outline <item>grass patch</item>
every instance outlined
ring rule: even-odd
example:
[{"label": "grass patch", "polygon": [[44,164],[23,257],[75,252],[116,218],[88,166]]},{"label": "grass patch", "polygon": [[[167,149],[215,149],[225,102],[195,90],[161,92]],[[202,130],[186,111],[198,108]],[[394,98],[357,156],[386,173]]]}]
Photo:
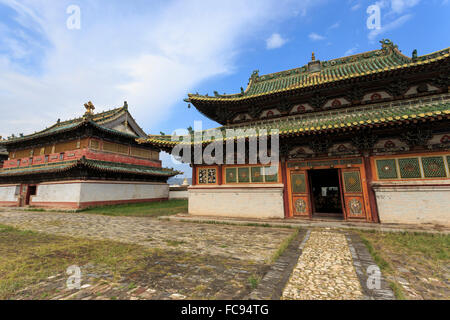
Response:
[{"label": "grass patch", "polygon": [[170,246],[176,246],[186,243],[185,241],[171,240],[165,240],[166,243]]},{"label": "grass patch", "polygon": [[140,246],[131,244],[124,244],[112,241],[100,241],[50,235],[31,231],[24,231],[0,224],[0,299],[9,299],[14,293],[23,288],[43,280],[52,275],[64,273],[69,265],[77,265],[81,266],[90,263],[107,266],[116,278],[123,271],[136,265],[138,260],[151,253],[151,249],[145,249]]},{"label": "grass patch", "polygon": [[113,216],[124,216],[147,217],[167,216],[179,213],[187,213],[188,201],[181,199],[177,199],[175,200],[170,200],[155,202],[137,203],[95,207],[84,209],[80,211],[84,213],[99,214]]},{"label": "grass patch", "polygon": [[298,228],[296,228],[294,232],[287,238],[283,241],[277,250],[272,256],[270,259],[269,263],[271,264],[275,262],[283,253],[294,239],[296,238],[299,233],[300,229]]},{"label": "grass patch", "polygon": [[261,279],[261,277],[256,275],[251,275],[248,279],[249,284],[252,290],[257,288],[258,285]]},{"label": "grass patch", "polygon": [[[376,263],[384,274],[394,279],[398,277],[413,277],[409,279],[409,284],[419,292],[423,292],[423,287],[413,276],[407,273],[399,274],[398,268],[412,267],[413,269],[420,270],[420,278],[434,277],[445,277],[442,274],[442,266],[447,266],[450,262],[450,235],[412,232],[389,232],[367,231],[358,231],[361,238]],[[408,299],[403,288],[398,282],[390,280],[389,283],[397,299]]]}]

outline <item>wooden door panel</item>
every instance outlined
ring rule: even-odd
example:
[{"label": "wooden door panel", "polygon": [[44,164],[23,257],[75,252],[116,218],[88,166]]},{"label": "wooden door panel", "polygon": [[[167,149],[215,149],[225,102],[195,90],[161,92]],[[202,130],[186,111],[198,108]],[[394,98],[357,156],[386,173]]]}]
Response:
[{"label": "wooden door panel", "polygon": [[309,216],[310,209],[308,196],[303,196],[301,197],[295,196],[292,198],[293,202],[293,207],[294,215],[299,216]]},{"label": "wooden door panel", "polygon": [[345,208],[346,218],[365,218],[366,214],[365,201],[363,193],[363,186],[361,177],[361,173],[359,168],[353,168],[349,169],[342,169],[342,175],[343,193]]},{"label": "wooden door panel", "polygon": [[307,171],[301,170],[297,170],[295,171],[291,171],[289,176],[290,186],[290,192],[291,196],[290,198],[292,214],[295,216],[302,216],[306,217],[310,216],[311,208],[309,196],[309,191]]},{"label": "wooden door panel", "polygon": [[347,213],[348,217],[353,218],[351,217],[357,218],[361,218],[365,217],[365,212],[364,199],[362,195],[360,196],[346,196],[345,199],[346,203],[345,207],[347,208]]}]

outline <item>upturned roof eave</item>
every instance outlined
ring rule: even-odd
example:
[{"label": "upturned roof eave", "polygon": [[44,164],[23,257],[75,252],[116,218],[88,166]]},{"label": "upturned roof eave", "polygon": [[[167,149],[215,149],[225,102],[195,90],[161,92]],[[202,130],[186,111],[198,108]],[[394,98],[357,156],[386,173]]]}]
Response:
[{"label": "upturned roof eave", "polygon": [[[198,108],[203,102],[209,105],[235,104],[243,102],[248,102],[268,98],[277,94],[284,93],[293,93],[299,90],[304,90],[319,89],[324,86],[337,85],[350,80],[364,80],[372,76],[382,76],[391,75],[392,72],[399,71],[408,70],[408,69],[425,65],[450,58],[450,53],[446,54],[442,55],[438,58],[434,58],[423,61],[419,61],[408,64],[386,67],[382,69],[364,72],[363,73],[336,77],[338,78],[322,81],[317,81],[319,83],[303,84],[256,94],[246,95],[242,95],[238,97],[217,97],[192,94],[188,94],[188,98],[186,101],[193,104],[201,113],[202,111]],[[450,49],[448,48],[437,52],[439,52]]]}]

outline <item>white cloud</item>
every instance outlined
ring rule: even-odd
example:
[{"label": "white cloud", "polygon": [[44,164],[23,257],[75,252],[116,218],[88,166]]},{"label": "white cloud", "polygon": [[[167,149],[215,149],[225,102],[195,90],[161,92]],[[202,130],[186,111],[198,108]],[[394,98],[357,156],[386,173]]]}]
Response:
[{"label": "white cloud", "polygon": [[337,22],[335,23],[329,27],[328,28],[329,30],[339,28],[340,24],[340,22]]},{"label": "white cloud", "polygon": [[274,49],[282,47],[287,41],[288,40],[284,38],[278,33],[273,33],[266,41],[266,48],[269,49]]},{"label": "white cloud", "polygon": [[358,10],[361,6],[361,4],[359,3],[356,4],[351,7],[352,12],[353,11],[354,11]]},{"label": "white cloud", "polygon": [[406,14],[389,23],[385,25],[382,25],[380,29],[372,29],[368,36],[369,40],[373,41],[373,40],[377,39],[379,35],[386,33],[388,31],[395,29],[399,27],[412,18],[412,14]]},{"label": "white cloud", "polygon": [[391,10],[396,13],[400,14],[404,12],[407,9],[415,6],[421,1],[419,0],[391,0]]},{"label": "white cloud", "polygon": [[356,47],[353,47],[347,50],[344,55],[347,56],[355,54],[358,48],[358,46],[354,46]]},{"label": "white cloud", "polygon": [[310,33],[308,37],[312,40],[315,41],[320,41],[326,39],[325,37],[314,32],[313,32],[311,33]]},{"label": "white cloud", "polygon": [[291,16],[294,10],[301,12],[318,2],[311,0],[298,3],[287,0],[211,1],[189,0],[175,0],[160,2],[137,2],[132,6],[121,1],[94,2],[85,0],[76,1],[81,9],[81,30],[70,30],[66,29],[67,6],[73,3],[69,0],[50,2],[43,0],[23,0],[20,4],[14,0],[0,0],[0,6],[8,6],[15,13],[0,23],[0,96],[2,117],[0,121],[0,135],[7,136],[13,133],[29,133],[54,123],[57,118],[65,119],[83,114],[83,103],[91,99],[99,111],[121,105],[124,100],[128,100],[131,111],[146,131],[173,112],[171,107],[184,98],[188,92],[201,82],[211,77],[232,72],[236,57],[247,40],[258,35],[265,27]]},{"label": "white cloud", "polygon": [[374,29],[369,32],[368,37],[370,41],[376,40],[380,35],[393,30],[401,26],[413,17],[413,13],[404,13],[419,4],[421,0],[380,0],[375,3],[381,8],[382,17],[381,20],[381,29]]}]

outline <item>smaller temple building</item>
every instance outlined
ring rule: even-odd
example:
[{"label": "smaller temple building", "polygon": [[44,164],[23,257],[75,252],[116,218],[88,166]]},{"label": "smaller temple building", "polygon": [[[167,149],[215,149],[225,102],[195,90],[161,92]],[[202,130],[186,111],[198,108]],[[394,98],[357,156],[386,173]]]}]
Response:
[{"label": "smaller temple building", "polygon": [[0,140],[0,160],[2,155],[1,149],[8,151],[0,170],[0,206],[24,206],[77,209],[93,206],[135,202],[155,201],[169,199],[169,189],[167,179],[180,173],[170,169],[163,168],[159,158],[160,148],[138,144],[135,139],[147,136],[129,113],[127,103],[122,107],[95,114],[93,103],[89,102],[85,104],[86,112],[82,117],[67,121],[58,121],[52,126],[42,131],[33,134]]}]

